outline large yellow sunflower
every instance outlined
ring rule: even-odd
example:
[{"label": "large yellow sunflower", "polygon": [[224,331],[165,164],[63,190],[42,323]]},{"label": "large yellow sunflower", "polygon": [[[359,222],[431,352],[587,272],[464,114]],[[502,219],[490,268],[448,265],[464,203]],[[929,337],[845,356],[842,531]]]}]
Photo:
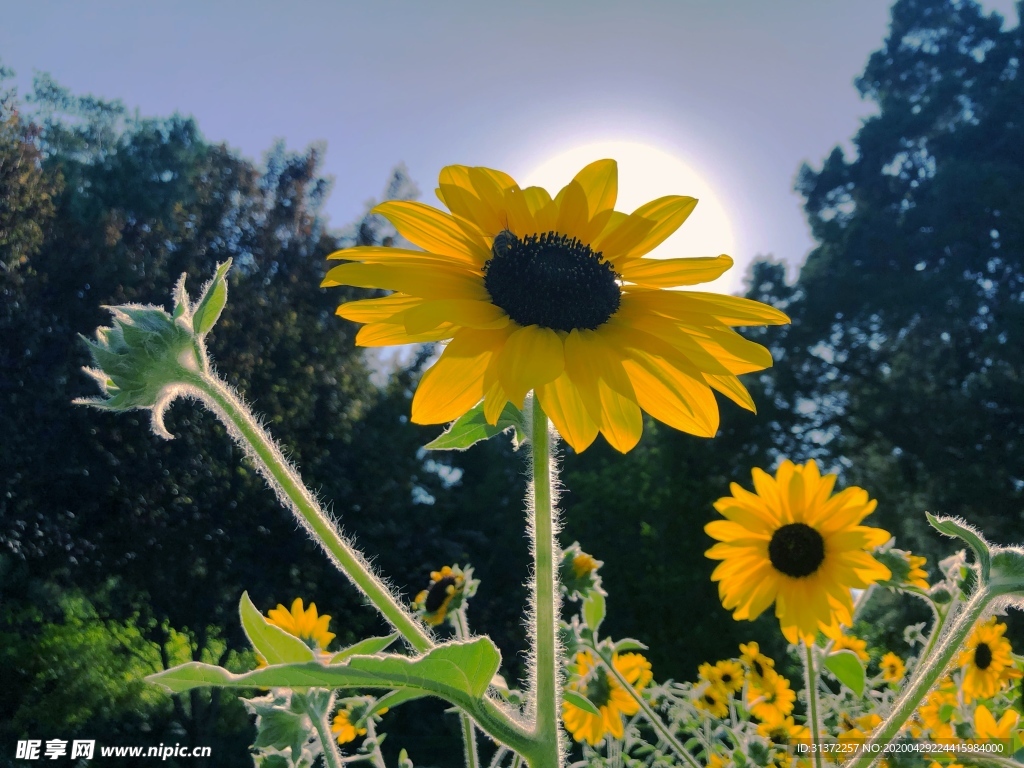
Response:
[{"label": "large yellow sunflower", "polygon": [[[568,687],[583,694],[596,706],[601,714],[595,715],[565,700],[562,706],[563,719],[567,729],[578,742],[586,741],[595,746],[608,734],[619,740],[624,736],[624,725],[622,717],[635,715],[639,710],[639,704],[596,660],[590,651],[584,651],[576,654],[576,674]],[[635,653],[613,654],[612,665],[637,692],[641,690],[652,681],[651,663],[643,656]]]},{"label": "large yellow sunflower", "polygon": [[735,620],[756,619],[774,600],[783,635],[794,644],[801,638],[810,643],[819,629],[837,635],[840,625],[852,625],[851,588],[866,588],[870,583],[890,578],[890,572],[866,551],[884,543],[891,537],[887,531],[858,525],[877,505],[862,488],[852,487],[832,496],[836,475],[822,476],[814,460],[800,467],[786,459],[774,478],[759,469],[753,469],[754,494],[733,483],[732,496],[719,499],[714,506],[727,520],[712,521],[704,530],[719,542],[705,553],[709,558],[722,561],[713,572],[712,579],[719,582],[719,594],[724,607],[733,611]]},{"label": "large yellow sunflower", "polygon": [[444,423],[459,417],[483,400],[485,417],[494,425],[507,401],[520,406],[531,389],[563,437],[577,452],[586,449],[600,431],[618,451],[629,451],[641,437],[643,411],[679,430],[710,438],[717,432],[719,417],[713,389],[751,411],[755,405],[736,375],[764,369],[773,363],[768,350],[739,336],[731,327],[787,323],[786,314],[753,300],[702,292],[664,290],[712,281],[733,265],[730,256],[654,259],[645,257],[683,223],[698,202],[691,197],[666,196],[647,203],[630,214],[613,210],[617,194],[617,164],[603,159],[587,166],[553,198],[539,186],[521,189],[509,175],[488,168],[451,166],[441,170],[438,196],[451,213],[415,201],[389,201],[374,208],[419,250],[370,246],[345,249],[327,257],[349,262],[328,271],[323,286],[347,285],[392,290],[390,296],[347,303],[338,308],[338,315],[363,324],[355,340],[361,346],[378,346],[451,340],[434,366],[421,379],[412,403],[412,421],[424,424]]},{"label": "large yellow sunflower", "polygon": [[996,621],[996,617],[991,617],[987,620],[977,625],[961,651],[958,662],[964,669],[962,684],[965,701],[970,702],[977,698],[991,698],[1011,680],[1021,675],[1013,666],[1011,643],[1004,637],[1008,625]]}]

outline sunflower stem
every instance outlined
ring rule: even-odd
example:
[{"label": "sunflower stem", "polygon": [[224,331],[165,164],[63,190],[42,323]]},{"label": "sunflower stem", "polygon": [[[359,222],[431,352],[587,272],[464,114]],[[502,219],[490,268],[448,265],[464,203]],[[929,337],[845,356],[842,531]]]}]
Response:
[{"label": "sunflower stem", "polygon": [[330,709],[323,713],[316,711],[315,708],[307,705],[307,713],[313,725],[321,744],[325,768],[342,768],[342,760],[340,752],[331,732],[328,720]]},{"label": "sunflower stem", "polygon": [[881,751],[871,751],[875,746],[887,744],[892,740],[915,711],[920,702],[936,683],[955,656],[961,651],[963,644],[992,597],[987,587],[983,586],[975,592],[950,624],[930,657],[923,657],[914,678],[894,705],[889,715],[876,730],[859,757],[848,764],[848,768],[869,768],[882,755]]},{"label": "sunflower stem", "polygon": [[606,671],[613,676],[625,692],[631,696],[644,714],[645,718],[677,755],[692,768],[701,768],[700,764],[677,738],[670,728],[644,699],[641,693],[634,688],[615,667],[613,663],[608,659],[594,646],[590,646]]},{"label": "sunflower stem", "polygon": [[360,554],[345,540],[306,487],[294,467],[285,459],[278,446],[223,381],[207,372],[194,375],[193,383],[201,400],[216,414],[254,462],[285,505],[290,507],[312,536],[321,544],[335,564],[401,634],[416,652],[423,653],[433,647],[433,642],[420,623],[398,601],[397,597],[372,571]]},{"label": "sunflower stem", "polygon": [[[479,768],[479,761],[475,729],[472,719],[464,712],[459,713],[462,729],[464,748],[464,755],[466,768]],[[469,632],[466,614],[466,606],[465,602],[453,615],[455,633],[457,639],[464,641],[469,639]]]},{"label": "sunflower stem", "polygon": [[[297,471],[284,457],[279,447],[225,382],[209,372],[194,373],[181,383],[188,388],[187,394],[199,400],[215,414],[263,475],[284,505],[290,508],[309,533],[325,550],[334,563],[396,629],[417,653],[425,653],[435,647],[434,641],[416,618],[399,603],[396,596],[371,569],[362,556],[346,541],[303,483]],[[535,754],[538,750],[538,739],[515,720],[513,716],[494,700],[485,695],[470,714],[478,726],[496,740],[523,754]]]},{"label": "sunflower stem", "polygon": [[808,717],[812,739],[814,758],[816,768],[822,768],[822,757],[820,739],[820,723],[818,713],[818,702],[817,695],[818,679],[813,656],[813,643],[803,642],[806,653],[805,679],[807,691],[809,712]]},{"label": "sunflower stem", "polygon": [[539,762],[530,761],[532,768],[554,768],[561,764],[559,712],[561,695],[560,658],[557,635],[559,598],[557,575],[558,546],[555,540],[553,498],[553,467],[551,459],[549,421],[535,395],[532,400],[531,444],[532,456],[531,466],[533,511],[533,522],[529,527],[533,537],[534,573],[532,598],[534,614],[532,621],[535,671],[533,688],[535,712],[534,734],[544,746]]}]

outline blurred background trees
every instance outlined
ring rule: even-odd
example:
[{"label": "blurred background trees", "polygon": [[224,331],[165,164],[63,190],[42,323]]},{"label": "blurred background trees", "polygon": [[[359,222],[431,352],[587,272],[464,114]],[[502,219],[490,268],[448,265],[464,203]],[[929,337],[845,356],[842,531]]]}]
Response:
[{"label": "blurred background trees", "polygon": [[[383,629],[243,461],[214,420],[190,403],[176,403],[167,421],[175,441],[154,438],[144,414],[117,417],[69,405],[92,386],[78,370],[88,359],[76,336],[107,322],[103,304],[162,302],[181,271],[196,288],[226,256],[235,259],[228,309],[210,340],[219,369],[250,400],[351,534],[408,597],[442,564],[472,562],[483,584],[469,611],[474,627],[496,638],[512,678],[521,662],[526,551],[519,456],[498,439],[456,455],[427,455],[419,448],[437,432],[408,423],[409,399],[429,348],[407,359],[368,357],[353,346],[354,328],[333,314],[346,293],[319,289],[327,253],[346,243],[381,243],[395,234],[370,214],[339,235],[324,231],[319,208],[331,185],[319,175],[320,146],[298,154],[276,145],[259,166],[207,141],[188,118],[138,119],[119,104],[73,95],[43,76],[23,102],[7,91],[0,102],[0,652],[7,695],[0,699],[0,744],[24,737],[95,738],[106,744],[184,743],[213,745],[216,765],[247,765],[248,717],[232,696],[169,697],[139,681],[150,671],[191,658],[251,666],[234,609],[242,589],[264,610],[302,595],[330,615],[340,643]],[[657,677],[691,678],[699,662],[730,656],[748,638],[781,651],[772,619],[736,624],[718,604],[703,527],[732,480],[748,486],[751,466],[770,466],[779,456],[816,459],[880,499],[876,522],[934,563],[950,546],[925,529],[923,510],[961,515],[1001,542],[1019,542],[1024,525],[1024,263],[1024,86],[1019,72],[1024,39],[971,1],[899,0],[885,46],[873,54],[856,85],[879,109],[856,133],[852,158],[837,148],[818,169],[803,168],[797,181],[818,246],[792,284],[783,265],[766,259],[751,268],[748,296],[780,306],[793,317],[793,326],[745,332],[773,349],[776,367],[746,380],[760,409],[757,417],[726,404],[719,437],[704,441],[649,422],[640,446],[624,458],[602,445],[564,457],[564,544],[576,540],[602,561],[609,598],[608,631],[647,642]],[[396,711],[387,727],[420,764],[445,764],[458,724],[422,702]],[[398,167],[383,196],[414,198],[416,187]]]}]

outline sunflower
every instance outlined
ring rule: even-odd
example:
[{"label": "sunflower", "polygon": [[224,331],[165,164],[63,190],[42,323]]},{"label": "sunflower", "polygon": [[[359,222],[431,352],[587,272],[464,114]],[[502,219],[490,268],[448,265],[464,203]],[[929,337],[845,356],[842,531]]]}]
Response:
[{"label": "sunflower", "polygon": [[880,666],[882,677],[886,682],[895,683],[899,682],[904,677],[905,671],[905,665],[902,659],[896,654],[891,652],[887,652],[880,661]]},{"label": "sunflower", "polygon": [[784,744],[798,740],[803,741],[810,739],[810,729],[805,725],[796,724],[792,716],[788,716],[775,720],[765,721],[757,725],[757,733],[775,743]]},{"label": "sunflower", "polygon": [[882,722],[882,718],[873,712],[854,718],[844,713],[839,724],[841,729],[837,737],[840,742],[866,740],[878,725]]},{"label": "sunflower", "polygon": [[734,660],[724,660],[712,665],[708,663],[702,663],[699,667],[698,673],[701,680],[705,681],[719,688],[727,694],[735,693],[742,689],[744,680],[744,668],[740,663]]},{"label": "sunflower", "polygon": [[833,642],[831,649],[833,653],[843,650],[848,650],[854,653],[859,660],[866,663],[870,658],[867,649],[867,643],[862,639],[846,635],[839,635]]},{"label": "sunflower", "polygon": [[713,389],[751,411],[755,405],[736,375],[764,369],[773,363],[768,350],[741,337],[731,327],[788,323],[786,314],[756,301],[704,292],[664,290],[713,281],[733,265],[730,257],[655,259],[645,257],[679,227],[694,209],[697,200],[680,196],[661,197],[628,214],[613,210],[617,194],[617,164],[603,159],[587,166],[553,198],[539,186],[521,189],[509,175],[488,168],[451,166],[442,169],[437,194],[450,213],[413,201],[387,201],[374,209],[420,250],[367,246],[344,249],[327,257],[350,262],[329,270],[322,286],[347,285],[395,291],[389,296],[341,304],[336,314],[364,325],[355,339],[360,346],[380,346],[450,340],[437,362],[423,375],[412,402],[412,421],[437,425],[460,417],[483,400],[485,417],[493,426],[508,401],[520,406],[531,389],[565,440],[577,451],[585,450],[600,432],[618,451],[629,451],[641,437],[643,411],[679,430],[710,438],[717,432],[719,417]]},{"label": "sunflower", "polygon": [[925,698],[924,703],[919,706],[917,714],[922,730],[916,734],[912,733],[916,738],[927,731],[934,738],[954,738],[955,732],[953,718],[959,703],[956,685],[948,678],[944,678],[936,689],[932,690]]},{"label": "sunflower", "polygon": [[324,651],[336,635],[327,629],[331,618],[329,615],[318,616],[315,603],[310,603],[308,609],[303,609],[303,598],[296,598],[293,602],[290,611],[281,604],[267,613],[267,621],[303,641],[313,650]]},{"label": "sunflower", "polygon": [[[623,716],[631,716],[639,712],[639,704],[595,659],[590,651],[583,651],[576,654],[576,676],[569,684],[569,688],[582,694],[598,708],[600,715],[595,715],[566,701],[562,704],[562,712],[565,725],[576,741],[596,745],[608,734],[619,740],[624,736]],[[651,663],[643,656],[635,653],[613,654],[612,664],[622,677],[637,691],[641,691],[652,679]]]},{"label": "sunflower", "polygon": [[337,740],[342,745],[354,741],[357,737],[366,735],[367,729],[361,726],[357,728],[353,720],[351,709],[346,708],[339,711],[333,719],[331,729]]},{"label": "sunflower", "polygon": [[741,659],[748,671],[752,683],[756,685],[760,684],[760,680],[764,675],[766,669],[773,669],[775,665],[774,660],[760,652],[759,645],[756,641],[745,644],[740,644]]},{"label": "sunflower", "polygon": [[962,685],[965,701],[969,702],[977,698],[988,698],[995,695],[1012,679],[1020,676],[1020,672],[1013,668],[1012,649],[1008,640],[1003,636],[1007,628],[1007,624],[997,623],[994,616],[976,626],[959,657],[958,663],[964,670]]},{"label": "sunflower", "polygon": [[734,620],[755,619],[774,601],[783,634],[789,642],[812,642],[819,628],[834,636],[841,625],[852,625],[852,588],[866,588],[870,583],[890,578],[890,571],[866,551],[887,542],[888,531],[858,525],[877,505],[862,488],[852,487],[832,496],[836,475],[822,475],[813,459],[801,467],[785,459],[774,478],[758,468],[753,470],[754,494],[733,483],[730,488],[733,495],[719,499],[714,506],[726,519],[710,522],[704,530],[719,542],[706,552],[707,557],[722,561],[715,569],[711,579],[719,582],[719,595],[724,607],[733,611]]},{"label": "sunflower", "polygon": [[1008,708],[997,722],[988,708],[983,705],[978,705],[975,710],[974,715],[975,730],[979,739],[993,739],[1008,740],[1013,738],[1013,732],[1019,722],[1020,714]]},{"label": "sunflower", "polygon": [[460,605],[466,583],[465,574],[458,566],[445,566],[439,571],[431,572],[431,582],[429,587],[418,594],[415,599],[412,606],[413,610],[418,612],[426,623],[431,626],[437,626],[443,623],[447,616],[449,611],[457,609]]},{"label": "sunflower", "polygon": [[712,683],[705,683],[694,690],[693,695],[693,702],[696,709],[703,711],[719,719],[727,718],[729,712],[728,705],[728,694],[719,686]]},{"label": "sunflower", "polygon": [[927,558],[921,556],[917,556],[905,551],[904,556],[908,564],[909,570],[904,580],[905,584],[927,591],[930,588],[927,580],[928,574],[922,567],[927,562]]},{"label": "sunflower", "polygon": [[772,669],[766,668],[762,677],[757,685],[750,685],[747,690],[747,707],[752,715],[765,722],[774,722],[784,718],[792,713],[796,696],[787,679]]}]

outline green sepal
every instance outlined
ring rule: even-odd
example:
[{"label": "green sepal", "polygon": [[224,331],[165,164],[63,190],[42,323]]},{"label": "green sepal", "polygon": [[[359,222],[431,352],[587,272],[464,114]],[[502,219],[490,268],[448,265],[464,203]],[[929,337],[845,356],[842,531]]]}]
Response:
[{"label": "green sepal", "polygon": [[514,429],[514,443],[517,448],[524,441],[526,433],[525,422],[519,409],[511,403],[506,404],[495,425],[490,425],[484,415],[484,403],[481,402],[450,425],[444,433],[423,447],[429,450],[465,450],[478,442],[489,439],[510,429]]},{"label": "green sepal", "polygon": [[397,655],[352,657],[347,663],[327,666],[315,663],[281,664],[242,674],[235,674],[217,666],[196,662],[190,662],[147,677],[147,681],[161,684],[172,692],[179,693],[200,687],[261,688],[380,688],[418,692],[423,695],[435,695],[465,709],[473,709],[483,696],[500,664],[500,654],[490,638],[482,637],[468,642],[454,642],[436,647],[424,656],[412,658]]},{"label": "green sepal", "polygon": [[949,517],[938,517],[926,512],[928,522],[939,532],[951,537],[959,538],[970,546],[974,553],[981,571],[982,582],[986,584],[989,580],[991,565],[991,551],[987,542],[976,530],[957,519]]},{"label": "green sepal", "polygon": [[568,703],[595,716],[601,717],[601,713],[599,709],[591,700],[581,693],[570,689],[563,690],[563,700]]},{"label": "green sepal", "polygon": [[584,601],[582,614],[587,627],[596,635],[597,631],[605,616],[606,612],[606,601],[603,592],[593,590]]},{"label": "green sepal", "polygon": [[331,664],[339,664],[354,656],[361,655],[374,655],[384,650],[395,642],[401,636],[397,632],[387,636],[366,638],[334,654],[328,663]]},{"label": "green sepal", "polygon": [[231,258],[226,261],[218,264],[214,276],[205,286],[195,308],[192,318],[193,331],[201,338],[211,330],[221,315],[227,300],[227,285],[226,276],[231,264]]},{"label": "green sepal", "polygon": [[240,599],[239,610],[242,626],[253,648],[264,657],[269,665],[309,662],[315,659],[313,651],[301,640],[269,622],[255,606],[245,591]]},{"label": "green sepal", "polygon": [[859,697],[863,695],[865,687],[866,673],[863,665],[854,652],[848,650],[840,650],[827,656],[824,663],[826,668],[844,685],[852,691]]},{"label": "green sepal", "polygon": [[[253,747],[263,750],[273,750],[282,757],[286,749],[292,758],[284,764],[291,767],[312,763],[313,756],[311,746],[315,745],[313,724],[304,705],[305,701],[300,695],[287,691],[277,691],[261,697],[242,700],[247,710],[256,715],[256,736]],[[271,754],[264,755],[268,760]]]},{"label": "green sepal", "polygon": [[1019,597],[1024,596],[1024,551],[1014,548],[999,548],[992,557],[991,572],[989,587],[993,594],[1000,595],[1015,594]]}]

